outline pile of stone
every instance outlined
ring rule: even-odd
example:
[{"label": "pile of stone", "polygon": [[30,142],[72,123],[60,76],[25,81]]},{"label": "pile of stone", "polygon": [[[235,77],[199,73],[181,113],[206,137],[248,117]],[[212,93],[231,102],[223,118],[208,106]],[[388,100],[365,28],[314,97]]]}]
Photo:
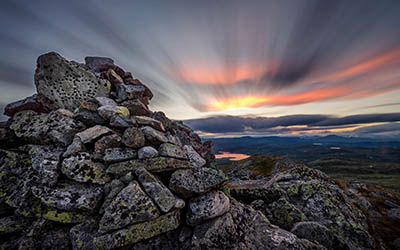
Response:
[{"label": "pile of stone", "polygon": [[209,220],[223,215],[230,210],[230,199],[222,190],[227,179],[222,173],[212,168],[214,158],[211,142],[202,143],[199,136],[181,122],[168,119],[162,112],[151,112],[147,106],[153,95],[149,88],[119,67],[109,58],[87,57],[85,65],[69,61],[53,52],[38,57],[35,78],[37,94],[7,106],[4,113],[11,118],[0,127],[0,249],[115,249],[128,246],[170,231],[180,231],[187,232]]}]

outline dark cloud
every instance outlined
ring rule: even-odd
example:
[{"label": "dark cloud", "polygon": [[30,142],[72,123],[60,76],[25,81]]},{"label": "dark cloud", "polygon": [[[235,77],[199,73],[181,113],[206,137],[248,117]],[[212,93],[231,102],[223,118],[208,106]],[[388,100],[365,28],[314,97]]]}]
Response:
[{"label": "dark cloud", "polygon": [[[273,128],[279,128],[280,131],[284,131],[288,132],[293,131],[320,130],[324,130],[336,128],[348,128],[353,126],[351,125],[382,122],[395,122],[400,121],[400,113],[389,113],[387,114],[375,114],[355,115],[343,117],[335,117],[324,115],[295,115],[276,117],[250,117],[228,116],[218,116],[199,119],[186,120],[185,123],[197,130],[210,133],[233,133],[250,131],[257,132],[264,131]],[[308,126],[305,128],[296,129],[290,128],[280,128],[281,127],[288,127],[290,126]]]}]

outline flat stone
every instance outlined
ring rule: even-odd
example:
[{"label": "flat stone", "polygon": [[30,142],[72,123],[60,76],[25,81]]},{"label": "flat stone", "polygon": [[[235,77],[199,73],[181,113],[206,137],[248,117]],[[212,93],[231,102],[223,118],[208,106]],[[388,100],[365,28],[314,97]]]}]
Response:
[{"label": "flat stone", "polygon": [[31,110],[40,113],[46,113],[50,111],[50,108],[46,106],[38,100],[37,95],[38,94],[35,94],[22,100],[17,101],[9,104],[5,106],[4,110],[4,114],[11,117],[16,113],[22,111],[27,110]]},{"label": "flat stone", "polygon": [[61,108],[65,108],[70,110],[74,110],[79,107],[80,104],[98,96],[108,96],[110,91],[110,83],[105,80],[97,78],[92,72],[88,71],[80,65],[76,63],[68,61],[58,54],[54,52],[52,52],[39,56],[34,78],[36,87],[38,93],[43,95],[50,100],[56,103]]},{"label": "flat stone", "polygon": [[161,216],[153,220],[138,224],[133,225],[121,230],[100,236],[94,238],[94,243],[97,249],[114,249],[134,244],[142,240],[148,239],[175,229],[179,227],[180,223],[180,215],[179,211],[174,211],[167,214]]},{"label": "flat stone", "polygon": [[85,127],[82,123],[69,117],[52,112],[48,114],[39,114],[33,111],[21,111],[14,115],[9,128],[12,129],[17,137],[22,139],[27,142],[35,144],[47,144],[53,142],[65,146],[69,145],[71,143],[74,136],[77,132],[82,131]]},{"label": "flat stone", "polygon": [[148,196],[144,192],[136,181],[133,181],[119,193],[111,203],[105,210],[105,212],[99,223],[99,232],[104,233],[113,230],[122,228],[128,225],[146,221],[154,219],[159,216],[159,212],[157,208]]},{"label": "flat stone", "polygon": [[113,134],[111,135],[105,136],[100,139],[95,143],[94,148],[96,153],[100,153],[103,154],[107,148],[115,148],[120,146],[122,138],[118,135],[117,134]]},{"label": "flat stone", "polygon": [[98,108],[98,112],[100,116],[106,120],[110,120],[112,117],[117,115],[122,117],[125,118],[129,117],[130,113],[128,109],[126,107],[120,106],[106,105]]},{"label": "flat stone", "polygon": [[176,203],[176,199],[172,193],[160,180],[150,173],[143,167],[139,167],[134,172],[145,191],[152,199],[158,206],[162,212],[168,212],[174,207]]},{"label": "flat stone", "polygon": [[102,188],[98,187],[93,187],[80,184],[61,184],[55,188],[50,188],[42,186],[38,187],[32,187],[32,192],[34,196],[41,200],[42,203],[49,207],[67,211],[71,211],[80,210],[88,212],[93,212],[98,206],[100,204],[103,193]]},{"label": "flat stone", "polygon": [[143,85],[134,85],[120,84],[117,86],[117,90],[118,98],[123,101],[124,101],[128,99],[132,100],[133,99],[137,99],[142,97],[146,89],[145,88]]},{"label": "flat stone", "polygon": [[220,191],[213,191],[198,197],[193,198],[189,201],[188,208],[186,215],[186,221],[188,225],[194,226],[200,224],[205,221],[222,215],[229,211],[230,206],[230,202],[228,197],[224,193]]},{"label": "flat stone", "polygon": [[180,148],[179,146],[169,143],[165,143],[161,144],[158,150],[159,150],[160,157],[161,156],[170,157],[174,158],[187,160],[188,158],[185,151]]},{"label": "flat stone", "polygon": [[107,208],[118,194],[125,186],[125,184],[121,181],[117,179],[115,179],[108,183],[104,186],[104,188],[106,195],[104,201],[100,210],[100,214],[104,214],[105,209]]},{"label": "flat stone", "polygon": [[130,121],[119,116],[119,115],[115,115],[110,118],[110,124],[109,122],[110,127],[116,128],[119,129],[125,129],[134,126],[134,124]]},{"label": "flat stone", "polygon": [[170,189],[181,195],[183,197],[187,198],[192,196],[201,194],[205,193],[222,185],[227,178],[224,175],[224,174],[214,169],[208,168],[201,168],[199,169],[184,169],[175,171],[172,175],[170,181],[169,185]]},{"label": "flat stone", "polygon": [[123,83],[123,79],[112,69],[110,69],[112,68],[108,69],[107,74],[106,72],[107,77],[110,81],[112,83],[116,85],[122,84]]},{"label": "flat stone", "polygon": [[57,149],[53,147],[33,146],[29,152],[30,156],[31,156],[32,168],[36,170],[40,176],[39,180],[42,185],[54,186],[57,182],[59,177],[59,167],[60,158],[62,151]]},{"label": "flat stone", "polygon": [[140,129],[133,127],[129,128],[127,128],[124,132],[122,138],[122,142],[125,146],[133,148],[138,148],[136,149],[143,147],[145,144],[145,136],[143,132]]},{"label": "flat stone", "polygon": [[143,133],[145,137],[148,142],[154,145],[160,145],[160,144],[168,142],[168,138],[165,135],[165,134],[149,126],[144,126],[146,127],[142,127],[141,130]]},{"label": "flat stone", "polygon": [[88,220],[89,216],[85,213],[83,213],[72,211],[61,211],[54,209],[49,209],[44,213],[40,216],[44,218],[44,219],[60,223],[67,224],[72,224],[81,223]]},{"label": "flat stone", "polygon": [[121,162],[110,165],[107,169],[107,172],[120,177],[123,176],[139,167],[145,167],[147,171],[154,172],[162,172],[169,171],[177,169],[182,169],[189,168],[189,162],[187,161],[172,158],[160,157],[157,157],[144,160],[134,160]]},{"label": "flat stone", "polygon": [[61,170],[67,177],[78,182],[84,182],[100,184],[104,184],[110,181],[110,176],[106,173],[104,164],[98,162],[96,163],[91,160],[90,154],[86,152],[82,152],[70,157],[63,160]]},{"label": "flat stone", "polygon": [[153,158],[158,156],[158,151],[154,148],[150,146],[146,146],[141,148],[138,150],[138,158],[141,159]]},{"label": "flat stone", "polygon": [[111,98],[105,97],[96,97],[95,99],[100,106],[117,106],[117,103],[113,100]]},{"label": "flat stone", "polygon": [[147,106],[140,101],[136,99],[134,100],[130,100],[124,101],[121,105],[127,108],[129,111],[131,115],[140,116],[149,116],[151,115],[151,111],[149,110]]},{"label": "flat stone", "polygon": [[20,232],[27,228],[29,226],[30,222],[30,221],[22,217],[15,216],[13,215],[14,216],[3,217],[5,218],[0,218],[0,236],[7,234],[16,233]]},{"label": "flat stone", "polygon": [[114,163],[118,162],[125,161],[137,158],[137,151],[132,149],[126,148],[109,148],[105,150],[105,154],[103,160],[107,163]]},{"label": "flat stone", "polygon": [[97,107],[95,107],[93,111],[93,107],[86,103],[83,104],[82,103],[80,107],[76,112],[74,118],[79,121],[90,127],[97,125],[103,125],[107,122],[97,113]]},{"label": "flat stone", "polygon": [[109,70],[107,69],[112,68],[114,67],[114,63],[113,59],[105,57],[85,57],[85,63],[88,68],[95,72],[99,72]]},{"label": "flat stone", "polygon": [[191,165],[194,168],[200,168],[206,165],[206,160],[201,157],[193,148],[193,147],[189,145],[185,145],[184,144],[183,149],[188,157]]},{"label": "flat stone", "polygon": [[312,221],[307,221],[305,222],[300,222],[295,225],[292,229],[291,232],[300,238],[307,239],[311,241],[315,241],[326,247],[328,249],[345,249],[345,246],[341,246],[341,248],[337,248],[339,243],[335,236],[336,235],[332,232],[326,227],[316,222]]},{"label": "flat stone", "polygon": [[70,235],[72,247],[73,250],[95,249],[94,242],[94,237],[93,233],[96,229],[96,221],[92,219],[84,222],[80,224],[73,226],[70,231]]},{"label": "flat stone", "polygon": [[68,146],[66,151],[64,152],[63,157],[68,157],[77,153],[86,151],[86,149],[85,145],[84,145],[79,137],[75,136],[72,143]]},{"label": "flat stone", "polygon": [[96,126],[89,128],[81,132],[76,134],[77,138],[78,136],[84,144],[90,143],[94,141],[100,137],[104,135],[108,134],[112,132],[112,130],[107,127],[99,125],[96,125]]},{"label": "flat stone", "polygon": [[155,119],[145,116],[134,116],[130,118],[135,121],[139,126],[149,126],[155,129],[160,131],[165,132],[165,129],[162,123],[159,121]]}]

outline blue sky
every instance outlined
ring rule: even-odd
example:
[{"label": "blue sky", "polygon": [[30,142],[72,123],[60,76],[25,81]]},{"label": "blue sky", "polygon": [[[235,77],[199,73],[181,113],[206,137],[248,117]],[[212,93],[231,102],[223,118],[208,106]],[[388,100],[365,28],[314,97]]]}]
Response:
[{"label": "blue sky", "polygon": [[[2,27],[0,31],[0,108],[13,101],[29,96],[35,92],[33,77],[37,56],[50,51],[56,51],[68,59],[82,62],[86,55],[110,56],[116,63],[132,73],[153,90],[155,97],[151,104],[152,110],[161,110],[174,119],[186,120],[203,133],[216,133],[200,123],[215,121],[227,128],[220,129],[218,134],[231,133],[233,125],[241,128],[234,133],[265,134],[324,134],[328,133],[351,134],[399,134],[398,118],[385,119],[381,117],[398,117],[400,103],[400,1],[383,1],[358,0],[349,1],[329,0],[323,1],[313,0],[294,1],[288,0],[262,1],[121,1],[86,1],[2,0],[0,4],[0,20]],[[283,121],[313,116],[328,119],[344,119],[350,117],[362,116],[367,120],[353,120],[349,123],[323,126],[317,123]],[[268,124],[271,120],[282,121],[273,127],[255,125],[253,118]],[[231,117],[239,118],[239,124],[230,124]]]}]

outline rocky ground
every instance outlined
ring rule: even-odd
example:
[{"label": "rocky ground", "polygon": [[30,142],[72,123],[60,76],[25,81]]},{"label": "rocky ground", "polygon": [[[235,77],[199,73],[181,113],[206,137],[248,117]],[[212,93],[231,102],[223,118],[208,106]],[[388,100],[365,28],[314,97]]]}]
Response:
[{"label": "rocky ground", "polygon": [[0,126],[0,249],[381,249],[397,249],[400,243],[393,235],[384,241],[373,234],[370,213],[374,216],[390,216],[396,221],[399,217],[399,201],[392,198],[384,201],[392,209],[376,211],[361,199],[365,196],[374,197],[377,192],[368,193],[334,182],[323,173],[287,159],[274,159],[265,169],[258,163],[256,171],[248,168],[253,162],[231,167],[226,174],[216,169],[211,142],[202,142],[197,134],[181,122],[168,119],[162,112],[153,112],[147,107],[153,95],[149,88],[119,67],[109,58],[87,57],[84,64],[69,61],[53,52],[38,57],[35,75],[36,95],[8,105],[4,112],[11,118]]}]

